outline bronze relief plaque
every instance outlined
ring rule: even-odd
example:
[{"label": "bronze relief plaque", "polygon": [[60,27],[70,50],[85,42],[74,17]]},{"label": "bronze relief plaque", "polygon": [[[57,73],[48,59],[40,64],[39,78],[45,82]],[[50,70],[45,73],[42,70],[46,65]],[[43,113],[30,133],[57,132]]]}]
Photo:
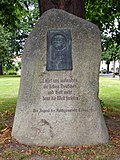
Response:
[{"label": "bronze relief plaque", "polygon": [[55,71],[68,70],[72,70],[72,48],[71,41],[72,43],[71,36],[71,30],[69,29],[61,29],[59,30],[49,30],[47,36],[47,65],[46,69],[49,71]]}]

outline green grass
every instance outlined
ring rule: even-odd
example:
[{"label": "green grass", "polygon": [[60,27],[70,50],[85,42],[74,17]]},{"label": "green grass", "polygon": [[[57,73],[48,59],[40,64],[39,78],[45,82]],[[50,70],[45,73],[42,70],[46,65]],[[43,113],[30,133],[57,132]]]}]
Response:
[{"label": "green grass", "polygon": [[4,111],[9,108],[9,109],[15,106],[17,101],[18,91],[20,81],[20,77],[16,76],[0,76],[0,112]]},{"label": "green grass", "polygon": [[17,160],[22,160],[29,157],[30,156],[24,153],[22,153],[15,151],[13,151],[10,149],[7,150],[5,150],[5,151],[2,155],[2,157],[8,159],[9,158],[13,159],[13,158]]},{"label": "green grass", "polygon": [[[119,80],[115,78],[108,78],[100,77],[100,98],[106,107],[111,110],[116,111],[120,111],[120,80]],[[10,108],[15,107],[17,100],[19,85],[20,81],[20,77],[16,76],[0,76],[0,112]]]},{"label": "green grass", "polygon": [[100,77],[100,83],[99,96],[102,101],[107,109],[115,111],[115,112],[118,111],[120,112],[120,80],[115,78],[108,78]]}]

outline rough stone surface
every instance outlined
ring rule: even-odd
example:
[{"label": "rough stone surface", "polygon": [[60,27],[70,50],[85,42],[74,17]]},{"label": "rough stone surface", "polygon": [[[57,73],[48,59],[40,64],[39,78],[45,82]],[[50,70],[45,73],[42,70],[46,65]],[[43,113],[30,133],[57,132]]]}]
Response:
[{"label": "rough stone surface", "polygon": [[[18,100],[17,104],[16,111],[12,133],[12,136],[22,143],[30,145],[51,146],[75,146],[85,144],[93,144],[104,143],[108,141],[108,134],[107,130],[102,114],[99,100],[98,95],[98,91],[99,69],[101,49],[100,38],[100,33],[99,29],[95,25],[91,23],[66,12],[61,10],[52,9],[44,13],[28,38],[26,42],[22,62],[22,74]],[[48,30],[52,30],[54,29],[71,29],[72,45],[72,58],[73,68],[72,70],[56,71],[46,71],[47,51],[47,34]]]}]

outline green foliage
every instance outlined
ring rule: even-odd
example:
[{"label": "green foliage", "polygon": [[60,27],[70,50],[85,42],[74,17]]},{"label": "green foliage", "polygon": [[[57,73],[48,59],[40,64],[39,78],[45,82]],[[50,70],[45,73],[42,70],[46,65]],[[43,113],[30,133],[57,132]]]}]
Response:
[{"label": "green foliage", "polygon": [[0,2],[0,6],[1,10],[0,11],[0,15],[1,25],[13,30],[15,27],[16,29],[18,25],[21,21],[22,19],[23,21],[23,16],[27,14],[25,7],[25,4],[24,6],[22,5],[26,2],[24,0],[23,4],[22,1],[16,0],[17,1],[12,0],[6,1],[8,0],[1,0]]},{"label": "green foliage", "polygon": [[90,21],[97,25],[100,29],[102,34],[102,47],[103,51],[102,56],[102,60],[106,60],[108,64],[111,60],[115,59],[119,59],[119,57],[117,51],[119,49],[120,45],[120,20],[119,22],[120,16],[120,11],[119,13],[120,7],[120,1],[118,0],[106,0],[108,1],[102,0],[88,0],[86,3],[86,18]]},{"label": "green foliage", "polygon": [[105,104],[104,103],[100,98],[100,104],[102,108],[103,108]]},{"label": "green foliage", "polygon": [[36,21],[38,18],[38,13],[37,0],[27,0],[29,1],[23,0],[15,0],[17,1],[12,0],[8,1],[7,0],[4,0],[0,1],[0,9],[1,7],[0,14],[0,56],[0,65],[4,66],[8,69],[6,70],[13,68],[11,67],[13,62],[13,61],[16,56],[20,56],[22,53],[26,38],[31,31],[36,22]]},{"label": "green foliage", "polygon": [[36,8],[37,4],[37,0],[15,0],[17,1],[12,0],[6,1],[8,0],[1,0],[0,3],[0,9],[1,7],[0,14],[0,24],[3,26],[8,28],[13,31],[14,30],[16,30],[21,22],[26,22],[33,26],[34,21],[33,23],[32,21],[34,17],[34,19],[38,18],[37,7]]},{"label": "green foliage", "polygon": [[5,29],[0,25],[0,63],[1,69],[0,73],[1,71],[0,75],[1,74],[3,73],[2,69],[4,69],[1,67],[9,66],[11,65],[13,61],[14,55],[11,51],[11,45],[10,47],[11,42],[11,38],[9,37],[11,37],[11,33],[7,31],[9,30]]},{"label": "green foliage", "polygon": [[13,33],[8,30],[4,28],[0,25],[0,65],[4,66],[3,67],[4,70],[5,68],[5,72],[10,69],[15,69],[15,65],[14,67],[13,62],[15,57],[20,55],[20,49],[22,49],[22,43],[20,43],[16,35],[16,39],[15,36],[15,32]]},{"label": "green foliage", "polygon": [[119,20],[120,12],[119,13],[120,1],[118,0],[106,0],[108,1],[102,0],[87,0],[86,9],[86,18],[95,24],[99,27],[101,31],[104,31],[110,29],[110,32],[116,31],[117,28],[116,27],[114,24],[116,20],[119,24]]},{"label": "green foliage", "polygon": [[8,70],[7,74],[10,75],[16,75],[18,73],[16,71],[11,69],[12,70]]},{"label": "green foliage", "polygon": [[102,59],[108,61],[113,61],[114,60],[115,61],[120,59],[120,44],[118,47],[115,43],[111,43],[113,44],[109,45],[107,49],[104,49],[103,53],[102,51]]},{"label": "green foliage", "polygon": [[21,62],[18,62],[18,70],[21,69]]},{"label": "green foliage", "polygon": [[10,34],[5,30],[4,29],[0,24],[0,64],[4,63],[4,61],[5,63],[8,57],[9,51],[9,42],[8,41],[10,40],[8,40],[10,36]]}]

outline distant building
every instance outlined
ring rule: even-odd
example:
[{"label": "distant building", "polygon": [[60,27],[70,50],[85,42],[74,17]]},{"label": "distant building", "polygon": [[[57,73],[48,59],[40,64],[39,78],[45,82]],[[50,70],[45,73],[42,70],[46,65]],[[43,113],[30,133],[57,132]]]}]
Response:
[{"label": "distant building", "polygon": [[[101,61],[100,67],[100,71],[106,72],[107,70],[107,66],[106,61]],[[118,59],[115,63],[115,72],[118,73],[119,71],[119,63]],[[109,72],[113,72],[113,68],[114,64],[112,60],[109,65]]]}]

